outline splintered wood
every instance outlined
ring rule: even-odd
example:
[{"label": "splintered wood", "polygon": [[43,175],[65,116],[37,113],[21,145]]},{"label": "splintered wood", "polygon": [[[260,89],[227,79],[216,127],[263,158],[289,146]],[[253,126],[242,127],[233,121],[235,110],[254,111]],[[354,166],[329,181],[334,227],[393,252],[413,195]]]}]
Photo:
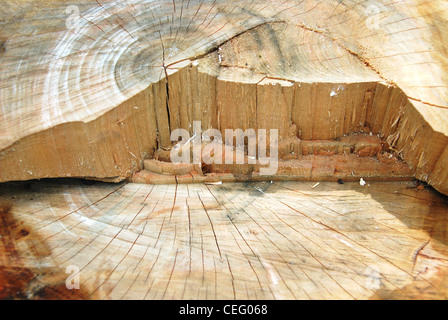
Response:
[{"label": "splintered wood", "polygon": [[[133,175],[131,181],[137,183],[151,184],[194,183],[249,181],[277,181],[288,180],[311,181],[336,181],[340,179],[347,181],[358,180],[363,177],[373,180],[412,180],[413,172],[406,163],[399,160],[389,149],[388,144],[375,136],[359,134],[351,136],[347,136],[335,141],[318,140],[310,141],[302,141],[296,138],[284,140],[279,147],[281,158],[278,162],[275,174],[269,175],[260,175],[260,168],[264,167],[258,162],[254,164],[249,164],[247,152],[219,143],[214,157],[220,159],[219,164],[213,163],[208,165],[202,162],[196,165],[171,163],[169,152],[157,152],[156,159],[144,160],[144,170]],[[225,157],[229,152],[232,160],[236,158],[236,154],[240,153],[245,163],[239,164],[234,162],[230,164],[225,164]],[[207,143],[200,146],[203,151]],[[190,147],[190,157],[193,152]]]},{"label": "splintered wood", "polygon": [[[278,129],[281,142],[289,139],[291,124],[296,127],[295,138],[303,140],[335,140],[368,127],[374,135],[380,135],[409,166],[414,177],[427,182],[441,192],[448,194],[448,128],[447,31],[448,12],[445,1],[408,0],[391,3],[387,1],[310,0],[300,1],[205,0],[148,2],[143,0],[114,1],[47,1],[38,5],[29,1],[4,0],[0,16],[0,84],[0,182],[56,177],[83,177],[117,182],[128,179],[143,168],[143,161],[154,158],[158,151],[171,149],[170,133],[177,128],[191,130],[194,121],[201,121],[203,129]],[[79,11],[79,16],[63,16],[70,5]],[[375,16],[368,13],[373,6],[379,13]]]},{"label": "splintered wood", "polygon": [[[74,181],[57,182],[32,182],[28,187],[23,183],[9,183],[0,186],[0,203],[4,204],[0,212],[0,298],[37,299],[45,298],[116,299],[427,299],[448,299],[448,204],[446,198],[429,189],[419,190],[407,182],[378,182],[362,188],[356,183],[322,183],[313,190],[311,182],[238,183],[181,185],[97,184],[90,186]],[[71,270],[79,270],[79,290],[66,289],[66,280],[70,275]]]}]

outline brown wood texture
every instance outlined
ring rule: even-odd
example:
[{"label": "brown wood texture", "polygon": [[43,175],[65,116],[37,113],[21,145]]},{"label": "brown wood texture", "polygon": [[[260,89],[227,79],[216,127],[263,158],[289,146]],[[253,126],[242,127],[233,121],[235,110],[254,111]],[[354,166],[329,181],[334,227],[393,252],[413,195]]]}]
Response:
[{"label": "brown wood texture", "polygon": [[[157,150],[170,148],[169,133],[176,128],[189,129],[193,121],[201,120],[203,128],[279,129],[281,138],[288,134],[291,123],[296,126],[298,139],[335,139],[367,127],[386,141],[409,164],[415,177],[428,182],[441,192],[448,193],[447,147],[448,143],[448,116],[446,24],[448,12],[444,1],[409,0],[391,3],[387,1],[254,1],[147,1],[139,0],[117,1],[21,1],[6,0],[0,6],[0,123],[0,181],[23,180],[50,177],[84,177],[120,182],[143,168],[143,160],[153,157]],[[79,10],[79,15],[74,15],[73,6]]]},{"label": "brown wood texture", "polygon": [[[448,299],[448,201],[442,193],[448,194],[448,74],[447,36],[448,7],[446,1],[407,0],[398,2],[361,0],[203,1],[98,0],[60,1],[5,0],[0,3],[0,243],[0,299]],[[257,165],[223,166],[175,165],[167,162],[172,145],[170,132],[181,127],[192,133],[193,121],[201,121],[202,129],[279,129],[280,159],[278,174],[260,178]],[[67,288],[72,268],[79,270],[80,290]],[[36,180],[44,178],[88,178],[104,182],[70,179]]]},{"label": "brown wood texture", "polygon": [[[275,174],[265,175],[261,174],[263,165],[259,163],[249,164],[249,157],[241,151],[234,152],[233,147],[219,145],[214,151],[212,158],[221,159],[220,163],[201,163],[201,165],[171,163],[165,160],[169,157],[169,151],[156,153],[156,159],[144,160],[144,169],[133,175],[131,181],[136,183],[159,184],[175,184],[214,182],[286,181],[358,181],[362,178],[378,181],[412,180],[414,173],[407,164],[397,158],[394,154],[387,151],[389,146],[377,136],[365,134],[355,134],[357,135],[345,136],[337,141],[323,140],[301,140],[294,136],[281,144],[279,154],[281,159],[278,161]],[[228,151],[234,156],[234,162],[230,164],[225,164],[225,155]],[[244,163],[236,164],[236,155],[241,155]],[[203,143],[203,152],[208,147],[208,143]]]},{"label": "brown wood texture", "polygon": [[[316,187],[312,182],[226,183],[219,185],[142,185],[130,183],[112,184],[98,183],[89,186],[75,180],[8,183],[0,185],[0,298],[7,299],[446,299],[448,280],[448,199],[429,188],[418,188],[407,182],[369,182],[363,188],[357,183],[322,183]],[[67,290],[67,266],[79,268],[80,290]]]}]

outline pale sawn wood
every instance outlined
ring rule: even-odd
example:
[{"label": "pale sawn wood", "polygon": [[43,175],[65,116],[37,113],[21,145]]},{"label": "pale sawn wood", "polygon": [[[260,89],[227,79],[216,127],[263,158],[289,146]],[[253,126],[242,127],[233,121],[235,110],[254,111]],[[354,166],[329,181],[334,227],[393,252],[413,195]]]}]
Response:
[{"label": "pale sawn wood", "polygon": [[[99,183],[89,186],[75,180],[22,183],[9,183],[0,185],[0,200],[3,205],[0,217],[0,297],[24,299],[265,299],[447,299],[448,278],[447,199],[429,188],[420,190],[409,182],[370,182],[362,188],[358,183],[322,183],[317,186],[310,182],[238,183],[155,186],[123,183],[116,185]],[[65,285],[67,266],[77,266],[80,271],[80,290],[68,290]]]}]

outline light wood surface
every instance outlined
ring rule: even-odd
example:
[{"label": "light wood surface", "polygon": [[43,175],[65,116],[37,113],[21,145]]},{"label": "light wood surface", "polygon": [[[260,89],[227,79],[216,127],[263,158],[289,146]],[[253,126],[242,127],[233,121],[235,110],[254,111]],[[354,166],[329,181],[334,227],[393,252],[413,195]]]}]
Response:
[{"label": "light wood surface", "polygon": [[[285,134],[291,123],[296,124],[298,137],[305,139],[334,139],[366,127],[383,138],[409,164],[417,178],[428,182],[441,192],[448,193],[447,147],[448,141],[447,40],[447,1],[409,0],[391,3],[387,1],[268,1],[149,1],[139,0],[117,1],[47,1],[5,0],[0,6],[0,122],[0,181],[23,180],[48,177],[87,177],[119,182],[142,169],[144,159],[152,158],[159,148],[170,148],[169,131],[178,127],[189,128],[193,120],[201,120],[204,128],[277,128]],[[71,6],[79,8],[79,16],[75,15]]]},{"label": "light wood surface", "polygon": [[[2,209],[0,224],[0,298],[157,299],[447,299],[448,278],[447,199],[429,188],[421,190],[409,182],[369,182],[363,188],[357,183],[322,183],[317,186],[310,182],[238,183],[155,186],[123,183],[116,185],[99,183],[89,186],[75,180],[23,183],[8,183],[0,186]],[[66,289],[67,267],[79,267],[80,290]]]},{"label": "light wood surface", "polygon": [[[0,299],[448,299],[448,198],[413,178],[425,181],[441,193],[448,194],[448,6],[445,0],[426,1],[344,0],[317,1],[193,0],[97,0],[61,1],[3,0],[0,4],[0,252]],[[192,131],[193,121],[201,121],[202,129],[279,129],[281,166],[278,174],[262,182],[253,166],[218,167],[177,166],[164,162],[172,147],[169,134],[177,127]],[[79,269],[80,290],[70,290],[66,286],[70,270]],[[104,181],[58,180],[34,180],[45,178],[84,178]],[[392,182],[375,180],[408,179]]]}]

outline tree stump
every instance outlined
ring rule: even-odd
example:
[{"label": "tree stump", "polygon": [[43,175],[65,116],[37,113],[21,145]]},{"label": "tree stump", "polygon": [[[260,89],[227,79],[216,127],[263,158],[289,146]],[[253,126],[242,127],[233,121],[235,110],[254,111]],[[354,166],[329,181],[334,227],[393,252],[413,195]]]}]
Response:
[{"label": "tree stump", "polygon": [[[0,298],[135,299],[292,299],[446,298],[447,273],[446,198],[431,188],[448,195],[448,106],[447,9],[445,1],[406,0],[401,2],[329,0],[239,1],[143,1],[54,1],[4,0],[0,9],[0,219]],[[224,164],[177,166],[168,160],[176,142],[170,138],[174,129],[183,129],[193,136],[198,122],[202,132],[214,128],[224,136],[225,129],[279,130],[279,161],[277,174],[261,176],[259,164],[250,164],[248,151],[243,151],[244,164],[228,166]],[[70,290],[66,283],[69,270],[79,270],[80,290]],[[36,180],[50,178],[78,178],[96,181],[65,180]]]}]

